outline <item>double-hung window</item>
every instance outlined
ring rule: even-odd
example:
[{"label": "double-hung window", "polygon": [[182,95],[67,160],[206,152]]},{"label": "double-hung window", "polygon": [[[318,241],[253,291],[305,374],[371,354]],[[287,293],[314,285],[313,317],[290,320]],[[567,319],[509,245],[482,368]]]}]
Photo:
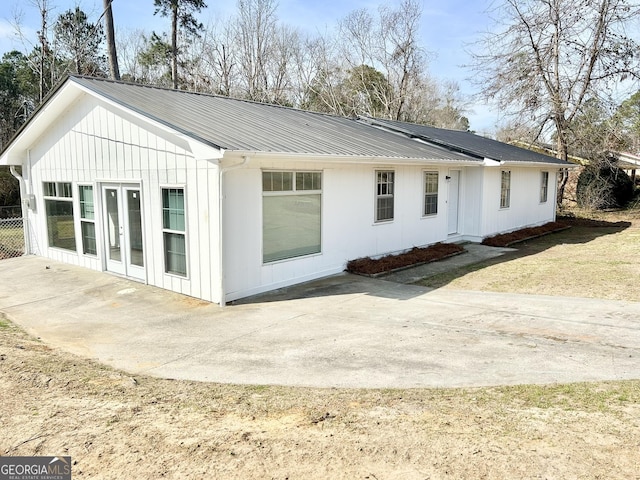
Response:
[{"label": "double-hung window", "polygon": [[49,247],[54,247],[74,251],[76,250],[75,228],[73,214],[73,201],[72,186],[71,182],[44,182],[43,187],[46,214],[48,241]]},{"label": "double-hung window", "polygon": [[183,188],[162,188],[163,229],[164,247],[165,273],[168,273],[181,276],[187,276],[186,226],[185,215],[185,201]]},{"label": "double-hung window", "polygon": [[266,263],[318,253],[321,253],[321,216],[322,174],[318,171],[262,171],[263,209],[263,262]]},{"label": "double-hung window", "polygon": [[437,215],[438,199],[438,172],[424,172],[424,205],[423,216]]},{"label": "double-hung window", "polygon": [[509,208],[510,204],[510,199],[511,171],[501,171],[501,179],[500,202],[500,208]]},{"label": "double-hung window", "polygon": [[540,203],[546,203],[548,199],[548,188],[549,176],[549,172],[543,171],[541,174],[540,197]]},{"label": "double-hung window", "polygon": [[380,222],[393,220],[394,216],[394,187],[395,175],[394,171],[376,171],[376,198],[375,221]]},{"label": "double-hung window", "polygon": [[97,253],[94,200],[93,187],[89,185],[79,185],[80,220],[82,239],[83,254],[96,255]]}]

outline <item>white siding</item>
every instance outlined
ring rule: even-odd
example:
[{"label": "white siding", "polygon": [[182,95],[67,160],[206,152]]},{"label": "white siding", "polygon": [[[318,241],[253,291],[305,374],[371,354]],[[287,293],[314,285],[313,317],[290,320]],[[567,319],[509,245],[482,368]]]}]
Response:
[{"label": "white siding", "polygon": [[[69,108],[34,145],[31,151],[31,188],[37,199],[37,210],[29,215],[29,220],[33,230],[33,253],[57,260],[98,270],[104,270],[104,259],[99,245],[97,256],[82,255],[81,250],[81,238],[79,221],[76,217],[76,239],[78,253],[47,247],[46,213],[42,185],[46,181],[73,182],[74,204],[74,216],[79,217],[78,182],[93,185],[96,204],[96,233],[101,243],[102,224],[100,194],[101,182],[135,183],[141,185],[145,242],[147,283],[211,301],[220,302],[218,274],[218,197],[217,166],[211,163],[194,159],[185,143],[167,133],[92,97],[86,96]],[[187,214],[188,278],[164,274],[161,198],[162,186],[176,186],[185,188]]]},{"label": "white siding", "polygon": [[[402,251],[415,246],[423,246],[447,239],[446,191],[445,170],[433,167],[336,165],[319,163],[302,165],[291,162],[260,162],[254,160],[245,168],[228,172],[224,177],[225,207],[223,217],[225,260],[226,299],[230,300],[342,271],[349,260],[364,256],[373,256]],[[322,253],[315,255],[266,264],[262,263],[262,192],[261,175],[262,169],[295,170],[322,170]],[[375,223],[375,170],[395,170],[394,221]],[[422,217],[424,200],[423,174],[424,170],[439,171],[439,194],[438,214],[430,217]]]}]

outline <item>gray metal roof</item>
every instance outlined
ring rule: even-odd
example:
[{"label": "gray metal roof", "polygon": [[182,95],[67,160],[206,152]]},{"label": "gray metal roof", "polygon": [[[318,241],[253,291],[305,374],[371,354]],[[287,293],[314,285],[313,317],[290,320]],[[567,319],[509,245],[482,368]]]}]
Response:
[{"label": "gray metal roof", "polygon": [[362,118],[361,120],[365,123],[376,125],[419,138],[429,142],[448,147],[467,154],[498,161],[517,162],[527,162],[566,165],[571,165],[562,160],[526,149],[477,135],[470,132],[437,128],[428,126],[387,120]]},{"label": "gray metal roof", "polygon": [[103,97],[209,145],[231,151],[304,154],[315,155],[437,160],[478,163],[478,159],[442,146],[423,143],[404,135],[366,125],[356,119],[347,118],[206,94],[200,94],[87,77],[73,76],[68,79]]}]

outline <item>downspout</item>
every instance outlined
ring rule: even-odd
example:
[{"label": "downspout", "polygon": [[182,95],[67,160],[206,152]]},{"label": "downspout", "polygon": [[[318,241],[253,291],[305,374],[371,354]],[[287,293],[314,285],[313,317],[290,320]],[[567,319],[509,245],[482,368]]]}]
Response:
[{"label": "downspout", "polygon": [[249,163],[250,158],[245,155],[240,163],[226,167],[221,167],[219,174],[219,213],[218,217],[219,221],[219,271],[220,293],[220,307],[224,307],[226,305],[225,276],[224,264],[223,231],[223,201],[224,197],[223,190],[224,183],[223,178],[225,173],[244,167]]},{"label": "downspout", "polygon": [[24,255],[31,254],[28,214],[28,202],[25,182],[22,176],[17,171],[15,165],[10,165],[10,173],[18,180],[20,190],[21,206],[23,226],[24,244]]}]

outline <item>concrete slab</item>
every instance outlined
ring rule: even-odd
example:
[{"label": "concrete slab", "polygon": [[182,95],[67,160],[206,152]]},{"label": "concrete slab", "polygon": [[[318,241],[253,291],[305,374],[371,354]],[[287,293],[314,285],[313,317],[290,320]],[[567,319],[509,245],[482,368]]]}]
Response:
[{"label": "concrete slab", "polygon": [[452,387],[640,378],[640,303],[577,298],[518,295],[468,291],[436,290],[344,274],[256,297],[225,308],[110,275],[32,256],[0,261],[0,312],[49,344],[111,365],[133,374],[142,373],[164,377],[219,382],[330,387]]}]

